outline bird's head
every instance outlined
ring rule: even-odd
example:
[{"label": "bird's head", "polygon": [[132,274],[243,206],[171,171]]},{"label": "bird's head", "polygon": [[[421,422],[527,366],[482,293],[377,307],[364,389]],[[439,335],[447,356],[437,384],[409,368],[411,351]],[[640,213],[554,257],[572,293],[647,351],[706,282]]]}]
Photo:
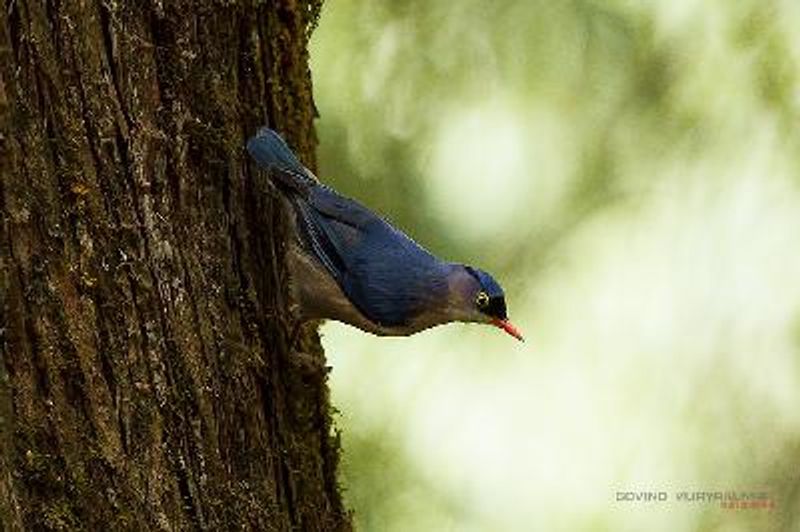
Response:
[{"label": "bird's head", "polygon": [[500,286],[491,275],[479,269],[468,266],[462,266],[454,271],[450,278],[451,304],[460,321],[491,324],[503,330],[520,341],[524,341],[522,334],[508,319],[504,293]]}]

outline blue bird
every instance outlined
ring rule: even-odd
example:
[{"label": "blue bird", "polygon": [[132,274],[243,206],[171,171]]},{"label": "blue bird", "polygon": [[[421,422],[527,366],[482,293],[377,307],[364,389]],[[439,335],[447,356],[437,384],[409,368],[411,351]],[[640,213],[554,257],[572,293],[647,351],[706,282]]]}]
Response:
[{"label": "blue bird", "polygon": [[454,321],[493,324],[518,339],[523,340],[521,333],[508,321],[504,293],[498,283],[486,272],[469,266],[442,261],[399,230],[354,200],[344,197],[321,183],[297,158],[277,132],[265,127],[247,142],[247,150],[259,165],[268,172],[289,207],[296,237],[289,247],[288,258],[292,293],[302,320],[334,319],[354,326],[364,331],[384,336],[407,336],[434,326]]}]

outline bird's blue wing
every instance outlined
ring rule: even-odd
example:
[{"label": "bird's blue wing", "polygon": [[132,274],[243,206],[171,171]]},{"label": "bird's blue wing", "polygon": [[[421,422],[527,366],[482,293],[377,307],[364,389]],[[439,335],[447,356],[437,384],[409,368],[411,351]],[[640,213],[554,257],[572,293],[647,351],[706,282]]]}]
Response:
[{"label": "bird's blue wing", "polygon": [[353,251],[363,244],[368,234],[367,227],[370,221],[377,219],[375,215],[356,202],[343,197],[326,187],[319,185],[309,190],[306,196],[296,196],[290,199],[296,213],[301,238],[308,248],[326,268],[344,290],[343,284],[354,259]]},{"label": "bird's blue wing", "polygon": [[260,129],[254,137],[250,138],[247,144],[247,150],[260,166],[268,171],[282,185],[301,193],[305,194],[309,188],[318,184],[316,179],[297,158],[279,134],[271,129],[265,127]]},{"label": "bird's blue wing", "polygon": [[403,235],[401,240],[385,228],[375,227],[375,233],[368,236],[359,248],[355,251],[343,283],[343,289],[351,301],[371,320],[383,326],[401,326],[406,325],[425,310],[437,306],[447,295],[447,281],[440,262]]},{"label": "bird's blue wing", "polygon": [[442,271],[442,263],[404,234],[355,201],[343,197],[331,190],[321,186],[315,188],[309,196],[309,205],[313,208],[312,219],[324,236],[323,240],[332,247],[342,266],[336,272],[337,281],[351,302],[369,319],[384,326],[401,326],[425,309],[427,303],[445,295],[446,281]]},{"label": "bird's blue wing", "polygon": [[[325,267],[340,285],[346,269],[346,264],[340,251],[348,246],[343,240],[343,230],[336,228],[334,223],[330,223],[322,218],[314,205],[313,197],[325,193],[329,190],[324,188],[302,164],[278,133],[264,126],[247,142],[247,150],[260,166],[265,169],[276,184],[285,192],[293,208],[302,240],[308,249]],[[320,204],[330,204],[332,208],[337,206],[335,193],[329,192],[331,200],[327,202],[321,200]]]}]

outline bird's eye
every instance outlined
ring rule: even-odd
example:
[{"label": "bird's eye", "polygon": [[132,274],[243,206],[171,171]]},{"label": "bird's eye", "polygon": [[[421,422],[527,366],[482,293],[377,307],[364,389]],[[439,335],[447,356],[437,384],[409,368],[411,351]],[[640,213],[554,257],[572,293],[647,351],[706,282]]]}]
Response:
[{"label": "bird's eye", "polygon": [[489,297],[487,293],[483,291],[481,291],[477,294],[476,299],[476,304],[478,308],[485,308],[489,303]]}]

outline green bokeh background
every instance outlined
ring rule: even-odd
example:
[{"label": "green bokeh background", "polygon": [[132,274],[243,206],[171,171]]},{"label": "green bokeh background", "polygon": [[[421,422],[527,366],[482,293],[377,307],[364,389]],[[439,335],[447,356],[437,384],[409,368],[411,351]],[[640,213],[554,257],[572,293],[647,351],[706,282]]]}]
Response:
[{"label": "green bokeh background", "polygon": [[[505,287],[512,318],[529,339],[522,345],[496,330],[473,325],[442,326],[407,339],[379,339],[337,323],[325,324],[322,337],[333,368],[331,382],[344,449],[342,484],[360,530],[536,530],[561,531],[800,530],[800,35],[800,3],[795,0],[553,1],[407,1],[331,0],[325,5],[311,48],[320,142],[320,177],[341,191],[373,207],[438,255],[490,270]],[[775,509],[730,510],[713,503],[675,501],[677,491],[767,491]],[[616,501],[619,491],[667,491],[667,502]]]}]

